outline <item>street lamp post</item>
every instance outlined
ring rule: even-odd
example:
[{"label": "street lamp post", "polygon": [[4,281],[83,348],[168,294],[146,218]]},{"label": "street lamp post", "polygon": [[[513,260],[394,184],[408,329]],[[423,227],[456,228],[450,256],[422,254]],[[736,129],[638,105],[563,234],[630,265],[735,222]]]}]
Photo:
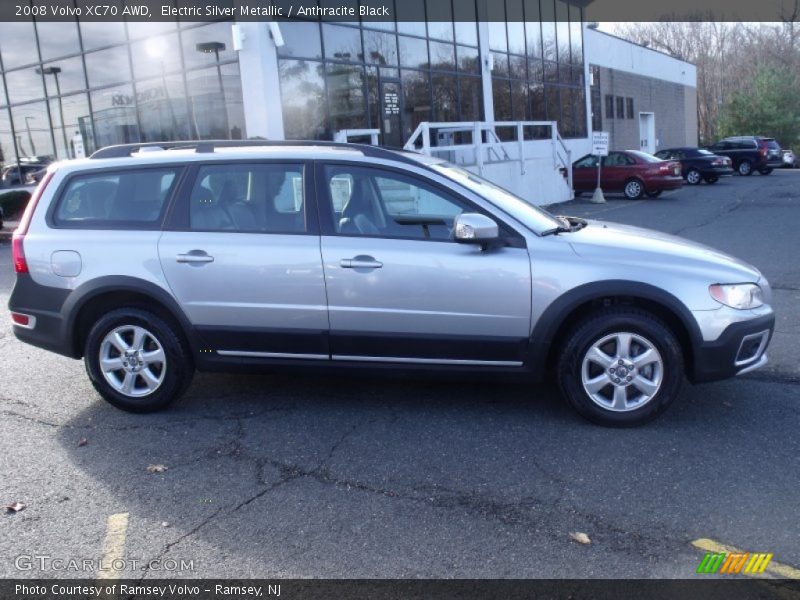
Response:
[{"label": "street lamp post", "polygon": [[64,119],[63,104],[60,89],[59,75],[63,70],[57,66],[49,66],[51,67],[39,68],[36,69],[37,74],[53,75],[55,80],[56,92],[58,100],[60,120],[65,151],[69,157],[69,145],[67,141],[66,130],[66,124]]}]

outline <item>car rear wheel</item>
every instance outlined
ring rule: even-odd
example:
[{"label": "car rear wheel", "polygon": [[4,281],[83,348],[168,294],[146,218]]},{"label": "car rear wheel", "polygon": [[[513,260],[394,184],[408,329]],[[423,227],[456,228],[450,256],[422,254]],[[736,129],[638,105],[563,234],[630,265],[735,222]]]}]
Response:
[{"label": "car rear wheel", "polygon": [[772,173],[773,169],[771,168],[763,168],[765,169],[760,169],[759,172],[762,175],[768,175]]},{"label": "car rear wheel", "polygon": [[687,183],[691,185],[697,185],[702,181],[702,177],[700,172],[696,169],[691,169],[687,172],[686,179]]},{"label": "car rear wheel", "polygon": [[86,369],[94,387],[103,398],[116,407],[129,412],[143,413],[156,411],[168,405],[182,395],[191,381],[194,370],[189,352],[172,326],[153,313],[136,308],[121,308],[104,315],[92,326],[86,342],[84,356]]},{"label": "car rear wheel", "polygon": [[629,199],[637,199],[641,198],[644,192],[644,187],[641,181],[637,179],[630,179],[625,183],[624,192],[625,197]]},{"label": "car rear wheel", "polygon": [[744,160],[740,162],[737,168],[739,174],[743,176],[748,176],[752,174],[752,165],[748,160]]},{"label": "car rear wheel", "polygon": [[709,184],[713,184],[715,183],[719,180],[719,176],[707,176],[703,179]]},{"label": "car rear wheel", "polygon": [[675,335],[662,321],[650,313],[635,307],[617,306],[596,311],[575,326],[570,333],[559,354],[557,365],[558,384],[563,396],[576,411],[589,420],[602,425],[620,427],[641,425],[661,414],[678,396],[684,380],[683,355]]}]

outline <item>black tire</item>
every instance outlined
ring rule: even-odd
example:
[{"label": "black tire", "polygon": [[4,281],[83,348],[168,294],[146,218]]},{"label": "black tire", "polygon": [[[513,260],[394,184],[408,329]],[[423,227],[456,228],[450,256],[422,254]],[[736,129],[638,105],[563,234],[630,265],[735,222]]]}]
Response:
[{"label": "black tire", "polygon": [[[153,412],[163,408],[177,399],[185,392],[191,382],[194,372],[194,367],[190,351],[175,328],[153,313],[137,308],[119,308],[100,317],[91,328],[85,345],[84,360],[87,372],[97,392],[112,405],[127,412],[142,413]],[[105,337],[116,329],[122,331],[123,338],[128,328],[142,328],[150,335],[142,345],[142,352],[155,350],[159,344],[165,358],[159,369],[157,364],[154,372],[147,366],[148,374],[156,373],[160,381],[151,392],[136,396],[122,393],[109,382],[100,365],[101,348],[104,352],[116,351],[117,355],[109,360],[131,360],[127,356],[112,348],[113,344],[104,346]],[[139,366],[139,373],[129,373],[128,362],[124,362],[125,367],[111,372],[110,377],[116,381],[127,380],[127,374],[131,374],[135,393],[137,384],[148,384],[143,376],[144,368]],[[144,344],[152,344],[149,348]]]},{"label": "black tire", "polygon": [[737,167],[737,171],[740,175],[745,176],[750,176],[753,170],[752,165],[749,160],[744,160],[739,163]]},{"label": "black tire", "polygon": [[703,179],[709,184],[714,184],[719,180],[719,176],[707,176]]},{"label": "black tire", "polygon": [[[557,360],[557,375],[559,388],[566,401],[583,417],[597,424],[614,427],[628,427],[641,425],[653,419],[664,411],[678,397],[684,381],[684,365],[681,347],[673,332],[658,318],[646,311],[635,307],[616,306],[597,310],[575,325],[567,335],[566,340],[560,349]],[[594,400],[584,385],[584,361],[590,349],[605,338],[628,333],[636,338],[630,343],[631,352],[646,347],[636,340],[642,340],[656,350],[660,359],[659,365],[641,365],[641,370],[627,371],[623,374],[640,381],[639,374],[645,375],[644,382],[648,381],[645,369],[660,369],[660,380],[653,370],[649,372],[654,381],[660,381],[652,397],[636,405],[637,396],[644,398],[635,383],[616,385],[610,380],[606,386],[597,390],[594,394],[602,396],[619,388],[626,390],[626,398],[633,394],[632,405],[624,410],[617,411]],[[589,381],[596,376],[590,369],[599,369],[601,377],[611,378],[611,368],[618,368],[618,357],[614,357],[607,371],[587,359],[586,373]],[[641,355],[636,353],[631,360]],[[621,348],[617,344],[615,353]]]},{"label": "black tire", "polygon": [[766,175],[764,176],[771,174],[773,170],[773,168],[765,168],[763,169],[759,169],[759,173],[762,175]]},{"label": "black tire", "polygon": [[577,198],[581,196],[583,192],[581,191],[573,191],[574,198]]},{"label": "black tire", "polygon": [[702,180],[702,176],[700,172],[696,169],[692,168],[687,172],[686,176],[686,180],[689,185],[698,185]]},{"label": "black tire", "polygon": [[651,198],[655,198],[659,197],[662,193],[662,190],[656,190],[658,191],[646,192],[647,197]]},{"label": "black tire", "polygon": [[626,198],[632,200],[640,199],[646,190],[641,180],[632,178],[625,182],[623,192]]}]

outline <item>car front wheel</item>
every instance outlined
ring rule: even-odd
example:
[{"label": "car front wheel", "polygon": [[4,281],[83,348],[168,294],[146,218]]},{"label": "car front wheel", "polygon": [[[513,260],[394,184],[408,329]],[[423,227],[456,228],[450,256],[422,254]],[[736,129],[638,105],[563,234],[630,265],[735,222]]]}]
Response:
[{"label": "car front wheel", "polygon": [[122,308],[107,313],[95,322],[90,331],[86,342],[84,356],[86,369],[94,387],[111,405],[126,411],[140,413],[152,412],[161,409],[181,396],[191,381],[194,369],[190,353],[173,327],[158,316],[148,311],[135,308]]},{"label": "car front wheel", "polygon": [[743,176],[748,176],[752,174],[752,166],[750,162],[745,160],[738,164],[737,170],[739,174]]},{"label": "car front wheel", "polygon": [[563,396],[576,411],[589,420],[602,425],[620,427],[641,425],[661,414],[678,396],[684,380],[683,355],[675,335],[662,321],[650,313],[635,307],[617,306],[596,311],[573,328],[559,354],[557,366],[558,384]]},{"label": "car front wheel", "polygon": [[697,169],[692,169],[687,172],[686,179],[687,183],[691,185],[696,185],[700,183],[702,179],[701,173]]}]

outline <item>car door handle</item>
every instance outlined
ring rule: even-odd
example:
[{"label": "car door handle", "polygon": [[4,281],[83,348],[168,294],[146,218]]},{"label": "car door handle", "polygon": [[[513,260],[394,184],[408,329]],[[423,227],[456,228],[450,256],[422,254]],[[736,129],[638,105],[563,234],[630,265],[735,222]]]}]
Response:
[{"label": "car door handle", "polygon": [[339,264],[341,268],[382,268],[383,263],[374,259],[373,257],[367,256],[358,256],[350,259],[341,259]]},{"label": "car door handle", "polygon": [[203,251],[199,250],[193,250],[188,253],[177,255],[177,263],[209,263],[214,261],[214,257],[209,255]]}]

